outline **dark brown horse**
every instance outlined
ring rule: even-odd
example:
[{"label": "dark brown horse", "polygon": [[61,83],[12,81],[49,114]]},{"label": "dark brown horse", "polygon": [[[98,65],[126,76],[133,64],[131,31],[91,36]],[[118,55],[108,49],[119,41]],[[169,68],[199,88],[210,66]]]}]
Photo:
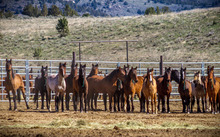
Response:
[{"label": "dark brown horse", "polygon": [[87,105],[87,101],[88,87],[88,83],[86,77],[86,65],[82,65],[80,64],[79,74],[78,85],[79,89],[80,105],[80,112],[84,111],[83,110],[83,99],[84,97],[85,112],[87,112],[86,105]]},{"label": "dark brown horse", "polygon": [[[41,76],[37,76],[35,79],[35,89],[34,87],[35,93],[34,102],[37,102],[36,109],[38,109],[38,95],[40,90],[41,97],[41,101],[42,105],[41,104],[41,109],[44,109],[44,96],[46,96],[46,99],[48,103],[48,98],[46,86],[46,81],[48,74],[48,68],[47,66],[45,67],[42,66],[41,71]],[[47,103],[47,107],[48,109],[48,105]]]},{"label": "dark brown horse", "polygon": [[208,73],[207,71],[208,75],[207,90],[209,98],[209,102],[211,103],[211,111],[214,115],[216,113],[217,95],[220,89],[220,85],[218,81],[216,81],[214,74],[214,66],[211,67],[211,69],[208,65]]},{"label": "dark brown horse", "polygon": [[57,75],[52,75],[47,77],[47,85],[46,83],[47,90],[49,97],[48,101],[49,111],[51,111],[50,99],[51,95],[51,91],[55,91],[55,109],[58,113],[59,109],[59,106],[60,100],[62,104],[61,105],[62,111],[64,111],[64,104],[63,100],[64,98],[64,94],[66,90],[66,84],[65,80],[66,70],[66,63],[62,64],[61,62],[59,65],[59,71]]},{"label": "dark brown horse", "polygon": [[75,65],[75,67],[73,63],[71,66],[71,71],[70,75],[69,75],[65,77],[66,85],[66,96],[65,100],[66,104],[66,109],[69,110],[69,104],[70,98],[69,93],[73,93],[73,102],[74,110],[78,109],[77,108],[75,100],[77,98],[77,94],[75,93],[77,93],[79,88],[78,87],[78,78],[77,74],[78,64]]},{"label": "dark brown horse", "polygon": [[170,67],[168,68],[165,67],[165,74],[162,76],[157,77],[155,78],[157,82],[157,86],[158,98],[158,111],[160,111],[160,100],[162,100],[162,113],[165,113],[166,112],[165,105],[165,96],[167,96],[167,113],[170,113],[169,101],[170,95],[172,91],[171,78],[171,71],[172,71]]},{"label": "dark brown horse", "polygon": [[[93,76],[88,78],[89,89],[88,93],[88,97],[89,97],[93,98],[95,93],[107,93],[109,97],[109,108],[111,112],[112,110],[112,98],[117,88],[115,84],[118,78],[124,80],[125,75],[125,71],[119,67],[113,71],[108,75],[104,78],[100,76],[96,75]],[[91,106],[93,109],[93,101],[91,101]]]},{"label": "dark brown horse", "polygon": [[21,90],[23,94],[23,98],[24,98],[27,109],[29,109],[29,107],[27,103],[26,98],[24,86],[24,84],[22,80],[22,77],[18,74],[14,74],[12,67],[12,59],[8,60],[7,58],[6,60],[6,67],[7,77],[6,77],[4,82],[3,83],[4,87],[5,85],[5,90],[7,91],[9,100],[9,110],[11,110],[11,102],[10,91],[12,91],[14,104],[14,110],[17,110],[16,99],[16,93],[17,89],[20,89]]},{"label": "dark brown horse", "polygon": [[[187,111],[189,114],[190,112],[190,100],[192,103],[192,89],[190,81],[186,80],[186,67],[184,70],[181,66],[180,73],[181,77],[180,78],[180,84],[179,82],[178,90],[180,94],[182,101],[183,109],[183,113],[185,113],[186,112],[186,108],[187,106]],[[192,106],[191,108],[191,113],[192,111]]]}]

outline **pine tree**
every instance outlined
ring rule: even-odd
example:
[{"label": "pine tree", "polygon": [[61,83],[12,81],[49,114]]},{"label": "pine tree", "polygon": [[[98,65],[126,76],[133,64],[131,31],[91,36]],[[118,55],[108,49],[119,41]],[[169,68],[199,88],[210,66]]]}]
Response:
[{"label": "pine tree", "polygon": [[33,9],[33,16],[35,17],[39,17],[41,12],[40,9],[39,10],[36,4],[35,7]]},{"label": "pine tree", "polygon": [[68,35],[69,33],[68,22],[66,18],[64,16],[62,19],[61,17],[58,21],[58,25],[57,23],[56,28],[58,32],[60,35],[60,37],[64,37]]},{"label": "pine tree", "polygon": [[25,6],[23,10],[22,14],[30,16],[34,16],[34,12],[32,11],[34,11],[34,7],[30,4],[29,4]]},{"label": "pine tree", "polygon": [[156,10],[157,15],[159,15],[160,14],[160,10],[158,6],[157,5]]},{"label": "pine tree", "polygon": [[145,12],[145,15],[155,14],[155,12],[154,7],[149,7],[151,8],[147,8]]},{"label": "pine tree", "polygon": [[44,4],[42,9],[41,14],[43,16],[47,16],[48,14],[48,9],[46,5],[47,4]]},{"label": "pine tree", "polygon": [[52,5],[50,9],[49,10],[49,15],[56,16],[61,15],[61,11],[60,10],[56,5]]}]

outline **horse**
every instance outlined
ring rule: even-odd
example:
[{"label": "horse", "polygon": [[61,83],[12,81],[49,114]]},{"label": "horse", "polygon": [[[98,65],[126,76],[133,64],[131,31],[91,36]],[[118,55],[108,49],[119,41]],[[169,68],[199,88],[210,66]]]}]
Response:
[{"label": "horse", "polygon": [[[192,90],[191,83],[187,80],[186,79],[186,68],[183,69],[181,66],[180,73],[181,77],[180,78],[180,82],[178,88],[178,90],[180,94],[182,100],[183,110],[182,112],[185,113],[186,105],[187,107],[187,112],[190,113],[190,109],[189,104],[190,106],[190,99],[192,103],[191,96],[192,98]],[[192,106],[191,108],[191,113],[192,111]]]},{"label": "horse", "polygon": [[180,81],[180,77],[179,72],[178,70],[173,70],[172,68],[171,73],[171,81],[173,81],[174,80],[178,85]]},{"label": "horse", "polygon": [[142,86],[143,84],[143,79],[145,79],[141,76],[137,76],[137,67],[135,68],[132,67],[129,72],[125,79],[124,84],[124,111],[130,112],[128,111],[130,111],[129,96],[131,93],[131,99],[132,111],[131,109],[132,113],[134,110],[133,99],[135,94],[137,94],[140,102],[140,107],[142,106],[141,93]]},{"label": "horse", "polygon": [[6,77],[4,82],[3,83],[4,87],[5,85],[5,90],[7,91],[9,100],[9,110],[11,110],[11,104],[10,91],[12,91],[14,104],[14,108],[15,112],[17,110],[16,99],[16,93],[17,89],[20,89],[22,91],[23,97],[24,98],[27,109],[29,109],[28,102],[27,104],[26,98],[24,86],[24,84],[22,80],[22,77],[18,74],[14,74],[12,67],[12,59],[8,60],[7,58],[6,60],[6,67],[7,77]]},{"label": "horse", "polygon": [[87,112],[86,105],[87,105],[87,101],[88,87],[88,83],[86,77],[86,65],[82,65],[80,64],[79,74],[78,85],[79,89],[80,105],[80,112],[84,111],[83,110],[83,98],[84,96],[85,111],[86,112]]},{"label": "horse", "polygon": [[142,90],[142,92],[144,96],[147,101],[146,104],[147,102],[147,113],[149,113],[149,96],[151,99],[151,104],[152,112],[154,115],[154,109],[156,114],[157,114],[156,104],[157,94],[157,85],[156,81],[153,77],[153,69],[150,69],[150,71],[148,67],[147,71],[147,75],[144,79]]},{"label": "horse", "polygon": [[[125,71],[119,67],[111,72],[110,74],[105,77],[100,76],[96,75],[92,76],[87,79],[89,87],[88,94],[88,98],[94,99],[93,98],[95,93],[107,93],[109,97],[109,108],[111,112],[112,110],[112,98],[116,89],[116,85],[113,84],[116,83],[116,82],[118,78],[122,80],[124,80],[125,75]],[[93,101],[92,99],[91,104],[92,110],[93,108]],[[105,110],[106,108],[106,103],[105,105]]]},{"label": "horse", "polygon": [[48,101],[49,111],[51,111],[50,96],[51,98],[51,91],[55,91],[55,109],[58,113],[59,111],[59,104],[61,99],[61,101],[62,113],[64,110],[64,106],[63,102],[64,96],[63,98],[64,94],[65,90],[66,92],[66,84],[65,80],[66,70],[66,61],[64,64],[60,63],[59,64],[59,71],[57,75],[53,75],[49,76],[48,77],[46,81],[47,85],[46,83],[47,90],[49,97]]},{"label": "horse", "polygon": [[[114,95],[114,110],[116,113],[116,104],[119,104],[117,105],[118,107],[118,111],[119,111],[122,109],[123,111],[124,107],[124,82],[122,80],[118,79],[117,80],[117,84],[116,82],[117,87]],[[123,68],[125,72],[126,77],[127,76],[129,71],[129,65],[125,66],[124,64],[124,68]],[[120,100],[121,102],[121,109],[120,108]]]},{"label": "horse", "polygon": [[162,113],[165,113],[166,112],[165,105],[165,96],[167,96],[167,113],[170,113],[169,101],[170,95],[172,91],[171,78],[171,73],[172,71],[170,67],[168,68],[165,67],[165,74],[163,76],[159,76],[155,78],[157,83],[158,100],[158,111],[160,111],[160,100],[162,100]]},{"label": "horse", "polygon": [[[48,96],[46,86],[46,82],[48,74],[48,66],[44,67],[43,65],[41,68],[41,76],[37,76],[35,79],[35,87],[34,89],[35,93],[34,102],[37,102],[36,109],[38,109],[38,95],[40,90],[41,96],[41,100],[42,106],[41,104],[41,109],[44,109],[44,97],[46,94],[46,101],[48,101]],[[48,109],[48,105],[47,103],[47,107]]]},{"label": "horse", "polygon": [[75,65],[75,67],[73,63],[71,66],[71,70],[70,75],[66,76],[65,75],[66,87],[66,95],[65,100],[66,106],[66,110],[69,110],[69,104],[70,98],[69,93],[73,93],[72,97],[73,99],[73,104],[75,112],[77,110],[76,101],[75,101],[77,98],[77,93],[79,89],[78,86],[78,78],[77,74],[78,64]]},{"label": "horse", "polygon": [[216,112],[216,106],[217,102],[216,101],[218,92],[220,92],[219,89],[220,91],[220,85],[218,81],[216,81],[214,74],[214,66],[211,67],[211,69],[208,65],[208,73],[207,71],[208,75],[207,90],[209,98],[209,102],[211,103],[211,111],[214,115]]},{"label": "horse", "polygon": [[201,97],[202,102],[203,114],[205,111],[205,107],[204,102],[206,94],[205,87],[201,79],[201,76],[200,71],[196,72],[194,75],[194,79],[192,83],[191,82],[192,90],[192,96],[194,97],[192,102],[191,103],[191,110],[193,110],[194,100],[196,96],[197,104],[197,113],[200,113],[201,112],[199,102]]}]

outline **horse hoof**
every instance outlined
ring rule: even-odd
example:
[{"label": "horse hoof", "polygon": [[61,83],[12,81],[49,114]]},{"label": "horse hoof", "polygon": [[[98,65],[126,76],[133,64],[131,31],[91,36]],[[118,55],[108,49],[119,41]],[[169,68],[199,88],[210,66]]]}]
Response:
[{"label": "horse hoof", "polygon": [[10,107],[9,110],[12,110]]},{"label": "horse hoof", "polygon": [[172,112],[168,111],[169,114]]},{"label": "horse hoof", "polygon": [[39,110],[39,108],[36,108],[36,110]]},{"label": "horse hoof", "polygon": [[187,113],[190,114],[190,112]]},{"label": "horse hoof", "polygon": [[29,105],[27,108],[28,109],[30,109]]},{"label": "horse hoof", "polygon": [[14,109],[14,111],[17,111],[17,109]]}]

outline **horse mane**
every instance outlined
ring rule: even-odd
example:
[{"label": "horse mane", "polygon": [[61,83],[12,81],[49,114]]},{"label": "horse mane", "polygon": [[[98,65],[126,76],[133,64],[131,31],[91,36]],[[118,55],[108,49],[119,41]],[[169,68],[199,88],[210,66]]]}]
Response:
[{"label": "horse mane", "polygon": [[114,70],[110,73],[110,74],[105,77],[105,79],[111,80],[111,78],[112,80],[115,75],[119,70],[118,68]]},{"label": "horse mane", "polygon": [[13,68],[12,71],[12,78],[14,79],[15,78]]}]

